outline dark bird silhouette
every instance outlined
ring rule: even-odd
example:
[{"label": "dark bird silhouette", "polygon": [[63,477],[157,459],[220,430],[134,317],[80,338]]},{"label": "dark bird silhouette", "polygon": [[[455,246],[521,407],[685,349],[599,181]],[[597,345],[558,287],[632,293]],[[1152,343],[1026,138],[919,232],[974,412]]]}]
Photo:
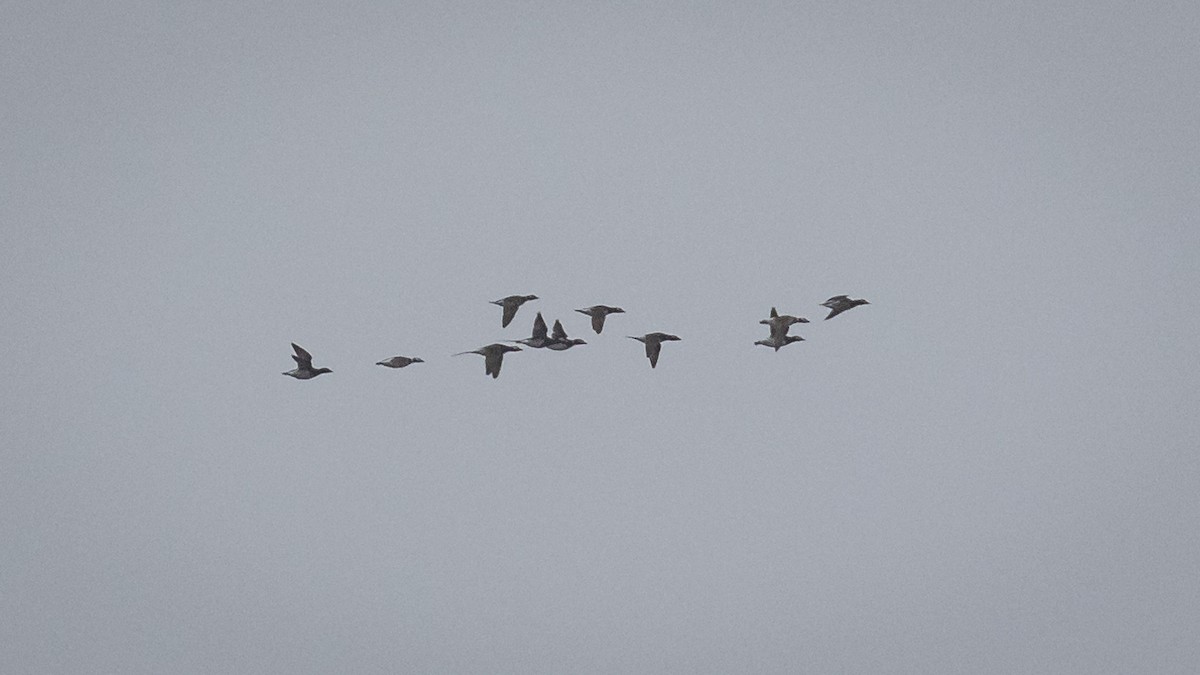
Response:
[{"label": "dark bird silhouette", "polygon": [[758,323],[768,325],[773,338],[777,335],[786,335],[790,326],[796,323],[809,323],[808,319],[803,317],[787,315],[779,315],[775,307],[772,307],[770,311],[770,317]]},{"label": "dark bird silhouette", "polygon": [[503,307],[502,323],[502,327],[506,327],[510,324],[521,305],[528,301],[538,299],[537,295],[512,295],[490,303]]},{"label": "dark bird silhouette", "polygon": [[414,363],[424,363],[423,359],[416,357],[394,356],[390,358],[376,363],[376,365],[379,365],[397,369],[405,367]]},{"label": "dark bird silhouette", "polygon": [[831,309],[830,314],[824,320],[830,319],[848,310],[860,305],[870,304],[866,299],[851,299],[846,295],[838,295],[830,298],[821,305]]},{"label": "dark bird silhouette", "polygon": [[300,380],[304,380],[311,379],[321,374],[333,372],[327,368],[322,368],[314,369],[312,365],[312,356],[307,350],[294,343],[290,343],[295,353],[292,357],[298,365],[296,369],[282,373]]},{"label": "dark bird silhouette", "polygon": [[556,319],[550,341],[545,346],[550,349],[556,351],[563,351],[577,345],[586,344],[586,341],[576,338],[573,339],[568,337],[560,321]]},{"label": "dark bird silhouette", "polygon": [[601,305],[597,305],[583,309],[576,309],[575,311],[582,313],[591,317],[591,324],[595,333],[599,334],[602,332],[606,316],[614,313],[624,313],[623,308]]},{"label": "dark bird silhouette", "polygon": [[550,341],[547,326],[540,311],[535,318],[532,329],[531,337],[519,340],[513,342],[525,345],[529,347],[537,349],[547,347]]},{"label": "dark bird silhouette", "polygon": [[468,354],[479,354],[485,357],[485,373],[492,376],[494,379],[498,378],[502,364],[504,354],[507,352],[522,351],[519,347],[497,343],[494,343],[475,350],[454,354],[453,356]]},{"label": "dark bird silhouette", "polygon": [[757,341],[753,344],[772,347],[776,352],[783,347],[794,342],[803,341],[803,337],[797,335],[773,334],[771,338]]},{"label": "dark bird silhouette", "polygon": [[650,362],[652,369],[656,367],[657,361],[661,350],[662,342],[667,341],[678,341],[682,339],[677,336],[660,332],[654,332],[641,336],[626,336],[644,343],[646,355]]}]

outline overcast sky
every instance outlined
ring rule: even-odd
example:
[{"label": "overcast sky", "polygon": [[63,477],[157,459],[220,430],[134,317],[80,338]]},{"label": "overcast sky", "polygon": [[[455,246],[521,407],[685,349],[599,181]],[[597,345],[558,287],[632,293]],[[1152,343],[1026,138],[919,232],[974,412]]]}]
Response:
[{"label": "overcast sky", "polygon": [[[1200,671],[1200,203],[1200,8],[1193,2],[474,3],[27,2],[0,8],[0,515],[0,671],[7,673],[796,673],[1192,673]],[[589,342],[570,351],[511,353],[498,380],[485,376],[481,357],[449,354],[527,335],[536,310]],[[794,330],[808,339],[776,352],[755,345],[770,306],[814,320]],[[293,340],[334,372],[306,382],[285,377]],[[678,334],[653,371],[632,335],[660,330]],[[623,306],[598,336],[573,309],[599,303]],[[838,293],[871,301],[826,323],[820,302]],[[505,330],[492,299],[537,293]],[[427,360],[398,372],[372,364],[394,354]]]}]

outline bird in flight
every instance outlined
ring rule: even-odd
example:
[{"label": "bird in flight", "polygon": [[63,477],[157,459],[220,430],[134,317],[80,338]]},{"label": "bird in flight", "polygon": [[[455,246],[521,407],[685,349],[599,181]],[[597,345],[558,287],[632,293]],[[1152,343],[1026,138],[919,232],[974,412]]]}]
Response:
[{"label": "bird in flight", "polygon": [[311,379],[321,374],[333,372],[327,368],[322,368],[314,369],[312,365],[312,356],[307,350],[294,343],[290,343],[295,353],[292,357],[298,365],[296,369],[282,373],[283,374],[301,380]]},{"label": "bird in flight", "polygon": [[779,315],[775,307],[772,307],[770,311],[770,317],[758,323],[768,325],[773,338],[777,335],[786,335],[790,326],[796,323],[809,323],[808,319],[803,317],[787,315]]},{"label": "bird in flight", "polygon": [[538,299],[537,295],[512,295],[495,301],[491,301],[491,304],[495,304],[503,308],[502,323],[502,327],[506,327],[510,324],[521,305],[528,301]]},{"label": "bird in flight", "polygon": [[754,344],[772,347],[776,352],[783,347],[794,342],[802,341],[805,339],[798,335],[788,335],[780,333],[773,333],[771,338],[756,341]]},{"label": "bird in flight", "polygon": [[545,346],[550,349],[556,351],[563,351],[577,345],[586,344],[586,341],[578,338],[569,338],[560,321],[556,319],[551,335],[551,339]]},{"label": "bird in flight", "polygon": [[642,336],[626,336],[630,338],[644,343],[646,355],[650,362],[652,368],[655,368],[661,351],[662,342],[667,341],[678,341],[682,339],[677,336],[661,332],[653,332]]},{"label": "bird in flight", "polygon": [[423,359],[416,357],[394,356],[393,357],[376,363],[378,365],[396,369],[403,368],[414,363],[424,363]]},{"label": "bird in flight", "polygon": [[825,320],[830,319],[848,310],[860,305],[870,304],[866,299],[852,299],[845,295],[838,295],[830,298],[821,305],[832,310]]},{"label": "bird in flight", "polygon": [[531,337],[513,342],[537,349],[547,347],[549,342],[551,341],[548,335],[548,329],[541,312],[537,312],[532,328]]},{"label": "bird in flight", "polygon": [[591,317],[591,323],[596,335],[602,332],[606,316],[615,313],[624,313],[623,308],[601,305],[597,305],[591,307],[574,310]]},{"label": "bird in flight", "polygon": [[494,379],[498,378],[502,364],[504,354],[507,352],[522,351],[520,347],[497,343],[493,343],[475,350],[458,353],[452,356],[468,354],[478,354],[484,356],[485,362],[485,373],[492,376]]}]

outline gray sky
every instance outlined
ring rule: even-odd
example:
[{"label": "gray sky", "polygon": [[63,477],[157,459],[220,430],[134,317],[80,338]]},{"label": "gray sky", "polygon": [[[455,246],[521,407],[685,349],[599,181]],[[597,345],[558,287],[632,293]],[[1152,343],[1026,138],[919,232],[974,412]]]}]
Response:
[{"label": "gray sky", "polygon": [[[0,383],[0,671],[8,673],[316,672],[577,673],[651,672],[1192,673],[1200,669],[1200,431],[1196,336],[1200,331],[1200,69],[1195,3],[627,3],[335,4],[331,3],[5,3],[0,24],[0,345],[8,368]],[[535,310],[590,342],[567,353],[513,353],[494,382],[478,357],[449,354],[527,335]],[[754,345],[769,306],[815,319],[798,331],[809,339],[775,353]],[[293,340],[335,372],[304,383],[283,376]],[[505,330],[489,300],[515,293],[541,295]],[[627,334],[676,332],[654,371]],[[597,337],[573,309],[599,302],[626,307]],[[873,302],[825,323],[820,301],[844,292]],[[372,364],[397,353],[429,361],[397,372]]]}]

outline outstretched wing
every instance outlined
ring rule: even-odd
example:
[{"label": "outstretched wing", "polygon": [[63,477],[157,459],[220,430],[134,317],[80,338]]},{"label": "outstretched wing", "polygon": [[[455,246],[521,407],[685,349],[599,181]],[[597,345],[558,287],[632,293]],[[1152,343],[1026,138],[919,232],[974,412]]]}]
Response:
[{"label": "outstretched wing", "polygon": [[503,352],[490,352],[485,355],[485,373],[492,376],[495,380],[498,376],[501,368],[503,356]]},{"label": "outstretched wing", "polygon": [[645,345],[646,351],[646,355],[650,361],[652,368],[656,368],[657,361],[662,347],[661,342],[648,340]]},{"label": "outstretched wing", "polygon": [[503,305],[502,327],[507,327],[513,319],[519,307],[517,303],[510,301],[506,298]]},{"label": "outstretched wing", "polygon": [[313,356],[306,350],[295,343],[290,343],[295,352],[293,359],[302,367],[307,368],[311,368]]},{"label": "outstretched wing", "polygon": [[563,340],[567,338],[567,334],[559,320],[556,320],[553,329],[552,335],[553,339],[558,340]]},{"label": "outstretched wing", "polygon": [[533,325],[532,334],[532,338],[545,340],[547,334],[547,326],[541,313],[542,312],[538,312]]},{"label": "outstretched wing", "polygon": [[597,312],[591,316],[591,324],[595,333],[600,334],[603,328],[606,314],[602,312]]}]

